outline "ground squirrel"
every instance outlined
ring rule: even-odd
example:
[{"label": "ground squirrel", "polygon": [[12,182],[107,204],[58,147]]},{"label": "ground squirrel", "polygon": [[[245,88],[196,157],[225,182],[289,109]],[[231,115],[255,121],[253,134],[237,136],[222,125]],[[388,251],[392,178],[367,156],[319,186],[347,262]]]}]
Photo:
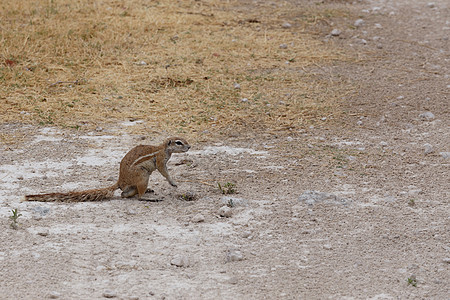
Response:
[{"label": "ground squirrel", "polygon": [[127,198],[132,197],[137,194],[140,199],[147,189],[150,174],[157,169],[167,180],[173,186],[177,185],[171,178],[168,173],[166,165],[172,154],[186,152],[191,148],[185,139],[177,137],[170,137],[162,144],[157,146],[145,145],[140,145],[133,148],[125,155],[120,164],[119,180],[112,186],[100,189],[95,189],[83,191],[77,191],[65,193],[53,193],[33,195],[25,195],[24,201],[40,201],[49,202],[53,201],[74,202],[97,201],[107,199],[112,197],[116,189],[120,188],[122,192],[121,196]]}]

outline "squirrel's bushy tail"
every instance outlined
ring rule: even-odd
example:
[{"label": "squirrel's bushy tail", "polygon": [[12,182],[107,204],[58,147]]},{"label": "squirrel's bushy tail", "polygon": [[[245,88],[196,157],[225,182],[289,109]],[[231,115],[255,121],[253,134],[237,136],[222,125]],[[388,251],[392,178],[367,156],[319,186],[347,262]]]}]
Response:
[{"label": "squirrel's bushy tail", "polygon": [[118,183],[117,183],[109,187],[99,189],[95,189],[82,191],[77,191],[65,193],[54,193],[31,195],[25,195],[23,201],[31,201],[54,202],[80,202],[99,201],[107,199],[112,198],[114,194],[114,192],[118,187]]}]

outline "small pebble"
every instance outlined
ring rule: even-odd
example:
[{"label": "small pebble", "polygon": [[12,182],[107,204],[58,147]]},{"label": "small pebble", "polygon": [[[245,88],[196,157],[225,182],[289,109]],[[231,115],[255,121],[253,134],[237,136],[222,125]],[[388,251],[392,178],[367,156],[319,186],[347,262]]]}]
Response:
[{"label": "small pebble", "polygon": [[241,252],[242,251],[236,250],[229,250],[227,254],[227,261],[230,262],[241,261],[243,260],[243,256]]},{"label": "small pebble", "polygon": [[425,144],[424,145],[424,151],[425,155],[429,154],[433,152],[434,152],[433,146],[431,144],[427,143]]},{"label": "small pebble", "polygon": [[326,250],[332,250],[332,246],[330,244],[326,244],[322,247]]},{"label": "small pebble", "polygon": [[38,235],[43,236],[48,236],[49,232],[50,231],[46,228],[40,228],[37,232]]},{"label": "small pebble", "polygon": [[228,279],[228,283],[234,285],[238,283],[238,279],[235,277],[230,277],[232,278]]},{"label": "small pebble", "polygon": [[243,103],[248,102],[248,99],[247,98],[243,98],[242,97],[241,102],[245,102]]},{"label": "small pebble", "polygon": [[61,294],[55,291],[53,291],[49,293],[48,298],[53,299],[58,299],[61,295]]},{"label": "small pebble", "polygon": [[180,255],[176,255],[171,261],[171,265],[174,265],[178,267],[189,267],[191,264],[191,262],[189,258],[185,256]]},{"label": "small pebble", "polygon": [[195,215],[194,215],[191,220],[192,222],[196,223],[200,223],[205,221],[205,217],[201,214],[199,213]]},{"label": "small pebble", "polygon": [[225,217],[228,218],[232,216],[232,211],[230,207],[226,206],[222,206],[219,210],[218,212],[221,217]]},{"label": "small pebble", "polygon": [[333,29],[331,32],[331,35],[334,36],[338,36],[342,33],[341,30],[337,29]]},{"label": "small pebble", "polygon": [[429,112],[426,112],[419,114],[419,118],[427,120],[431,120],[435,118],[435,115],[431,112],[427,111]]},{"label": "small pebble", "polygon": [[280,44],[279,47],[281,49],[287,49],[288,47],[288,45],[283,43],[284,44]]},{"label": "small pebble", "polygon": [[136,211],[132,209],[128,209],[126,212],[126,214],[131,215],[135,215],[138,213]]},{"label": "small pebble", "polygon": [[450,158],[450,152],[440,152],[439,154],[445,159],[446,159]]},{"label": "small pebble", "polygon": [[103,293],[103,297],[108,298],[113,298],[117,297],[117,293],[115,291],[107,290]]},{"label": "small pebble", "polygon": [[240,89],[241,88],[240,84],[236,83],[234,83],[233,87],[234,85],[234,89]]},{"label": "small pebble", "polygon": [[292,26],[290,23],[286,22],[282,24],[282,27],[288,29],[286,28],[291,28]]},{"label": "small pebble", "polygon": [[289,142],[292,142],[293,140],[293,138],[291,137],[287,137],[287,141]]},{"label": "small pebble", "polygon": [[448,258],[444,258],[443,261],[445,263],[450,264],[450,257],[446,257]]},{"label": "small pebble", "polygon": [[18,176],[17,179],[19,180],[23,180],[25,178],[22,176]]},{"label": "small pebble", "polygon": [[359,27],[363,25],[364,24],[364,20],[362,19],[358,19],[354,22],[354,26],[357,27]]},{"label": "small pebble", "polygon": [[148,64],[144,61],[140,61],[136,64],[140,65],[144,66],[142,65],[146,65]]},{"label": "small pebble", "polygon": [[251,236],[252,232],[250,231],[247,231],[243,232],[242,236],[243,238],[247,238]]},{"label": "small pebble", "polygon": [[374,25],[376,27],[374,28],[381,29],[383,28],[381,24],[377,23]]},{"label": "small pebble", "polygon": [[433,2],[429,2],[428,4],[427,2],[427,7],[430,8],[434,8],[435,7],[435,3]]}]

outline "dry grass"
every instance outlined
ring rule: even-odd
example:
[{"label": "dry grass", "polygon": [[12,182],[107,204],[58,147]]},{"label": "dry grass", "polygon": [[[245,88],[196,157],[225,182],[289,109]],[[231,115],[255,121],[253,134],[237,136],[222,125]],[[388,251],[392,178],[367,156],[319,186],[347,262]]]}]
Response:
[{"label": "dry grass", "polygon": [[[322,80],[309,74],[308,67],[345,59],[344,55],[317,40],[307,29],[316,22],[328,23],[327,17],[346,13],[341,11],[326,11],[320,7],[306,8],[283,2],[276,6],[270,4],[246,6],[240,1],[107,0],[103,1],[77,0],[3,1],[0,5],[0,106],[2,122],[18,122],[78,128],[92,128],[104,124],[131,119],[139,119],[145,121],[132,130],[179,133],[195,136],[205,130],[217,133],[253,129],[282,129],[302,126],[317,119],[337,112],[337,99],[349,89],[339,83]],[[281,26],[285,21],[293,22],[290,29]],[[241,89],[235,89],[233,83],[240,83]],[[286,44],[288,49],[281,49],[279,44]]]}]

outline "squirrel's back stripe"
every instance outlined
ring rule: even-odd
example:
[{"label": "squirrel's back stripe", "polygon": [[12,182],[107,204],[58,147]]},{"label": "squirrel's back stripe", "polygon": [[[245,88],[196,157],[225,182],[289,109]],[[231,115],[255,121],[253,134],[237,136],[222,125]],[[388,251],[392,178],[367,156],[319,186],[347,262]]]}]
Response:
[{"label": "squirrel's back stripe", "polygon": [[141,156],[132,163],[131,166],[137,165],[144,162],[145,161],[149,159],[147,158],[151,158],[156,154],[158,153],[162,150],[158,150],[158,151],[142,156]]}]

